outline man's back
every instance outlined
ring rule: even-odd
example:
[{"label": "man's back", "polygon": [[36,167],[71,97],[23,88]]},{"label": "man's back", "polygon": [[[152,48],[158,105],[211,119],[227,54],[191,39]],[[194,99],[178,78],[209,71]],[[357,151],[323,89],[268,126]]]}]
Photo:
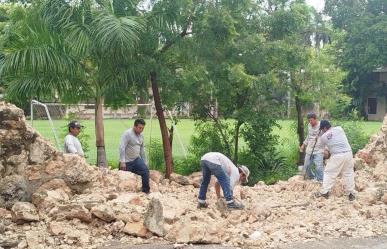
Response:
[{"label": "man's back", "polygon": [[221,166],[226,173],[230,178],[230,184],[232,190],[239,181],[239,173],[238,169],[230,159],[221,153],[217,152],[209,152],[202,156],[201,160],[205,160],[210,162]]},{"label": "man's back", "polygon": [[336,126],[338,127],[333,127],[326,131],[321,138],[322,143],[326,144],[331,154],[335,154],[347,152],[352,152],[352,150],[344,131],[341,126]]}]

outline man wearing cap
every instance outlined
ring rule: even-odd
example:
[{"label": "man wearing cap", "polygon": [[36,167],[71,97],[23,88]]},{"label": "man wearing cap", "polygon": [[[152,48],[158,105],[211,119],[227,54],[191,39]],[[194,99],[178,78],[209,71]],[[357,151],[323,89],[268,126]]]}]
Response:
[{"label": "man wearing cap", "polygon": [[337,177],[341,174],[344,182],[344,187],[350,201],[353,201],[355,198],[354,192],[355,188],[354,177],[354,165],[352,151],[344,130],[339,126],[335,127],[331,127],[330,121],[325,120],[320,120],[320,129],[323,133],[320,139],[323,146],[327,146],[331,156],[326,165],[324,172],[324,177],[322,187],[319,192],[315,193],[315,197],[323,197],[328,198],[329,192],[334,185]]},{"label": "man wearing cap", "polygon": [[[324,148],[321,144],[319,140],[320,131],[319,129],[320,123],[317,119],[317,117],[315,113],[312,112],[307,114],[308,123],[308,135],[303,143],[300,147],[301,152],[305,150],[305,157],[303,169],[306,178],[310,179],[315,180],[321,183],[323,180],[323,173],[324,169],[323,166]],[[312,169],[312,164],[316,165],[315,166],[315,170]]]},{"label": "man wearing cap", "polygon": [[76,137],[80,134],[81,128],[83,128],[78,121],[72,121],[68,124],[68,128],[69,132],[66,136],[64,140],[64,153],[77,154],[81,156],[85,156],[80,142],[78,138]]},{"label": "man wearing cap", "polygon": [[144,138],[142,134],[145,126],[145,121],[142,119],[136,119],[133,127],[125,131],[121,138],[119,149],[120,165],[120,169],[130,171],[135,174],[140,175],[142,179],[142,192],[147,193],[147,195],[150,191],[149,178],[149,170],[146,164],[146,160],[144,146]]},{"label": "man wearing cap", "polygon": [[241,182],[248,183],[248,177],[250,173],[249,169],[245,166],[236,167],[232,161],[224,155],[220,153],[216,152],[209,152],[202,156],[200,163],[202,172],[202,182],[200,188],[198,199],[198,208],[206,208],[209,206],[206,202],[206,195],[211,177],[211,175],[215,175],[217,181],[215,184],[215,189],[217,197],[220,198],[220,188],[222,188],[224,197],[226,199],[227,207],[230,209],[242,209],[244,208],[243,204],[238,203],[233,200],[233,190],[235,186]]}]

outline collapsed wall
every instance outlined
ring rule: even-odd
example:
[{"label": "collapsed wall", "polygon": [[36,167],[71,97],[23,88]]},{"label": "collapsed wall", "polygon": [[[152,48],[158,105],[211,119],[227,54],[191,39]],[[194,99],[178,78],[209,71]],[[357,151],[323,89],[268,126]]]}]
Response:
[{"label": "collapsed wall", "polygon": [[245,210],[229,212],[222,201],[217,201],[212,188],[207,195],[210,208],[198,210],[196,204],[200,176],[197,172],[189,177],[174,175],[171,180],[164,179],[158,171],[151,171],[151,195],[140,193],[141,181],[139,177],[129,172],[113,170],[104,175],[95,167],[88,165],[83,158],[73,155],[64,155],[56,150],[34,130],[26,124],[22,111],[14,106],[3,102],[0,105],[0,248],[96,248],[110,242],[131,244],[152,243],[219,243],[247,248],[275,248],[296,241],[303,241],[342,237],[364,237],[387,234],[386,141],[387,116],[384,121],[381,133],[372,139],[370,144],[356,156],[356,188],[358,192],[356,201],[350,203],[344,195],[342,184],[339,180],[332,192],[332,197],[327,200],[313,198],[312,194],[319,189],[318,183],[303,180],[299,175],[272,186],[259,183],[253,187],[238,187],[233,194],[247,206]]}]

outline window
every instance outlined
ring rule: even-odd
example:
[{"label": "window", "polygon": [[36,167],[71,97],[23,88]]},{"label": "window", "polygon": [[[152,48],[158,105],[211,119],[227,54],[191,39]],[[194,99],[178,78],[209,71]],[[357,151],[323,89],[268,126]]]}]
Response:
[{"label": "window", "polygon": [[368,98],[368,114],[376,114],[377,112],[377,98]]}]

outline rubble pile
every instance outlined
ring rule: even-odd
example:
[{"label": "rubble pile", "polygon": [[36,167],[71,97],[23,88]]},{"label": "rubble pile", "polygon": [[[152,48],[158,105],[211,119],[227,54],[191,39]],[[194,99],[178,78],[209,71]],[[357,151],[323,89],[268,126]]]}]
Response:
[{"label": "rubble pile", "polygon": [[235,196],[245,204],[245,210],[228,211],[222,200],[216,200],[215,194],[212,188],[208,192],[209,209],[197,209],[196,204],[200,175],[196,173],[188,177],[175,175],[170,180],[166,179],[157,171],[151,171],[151,194],[147,195],[140,192],[141,186],[141,178],[129,172],[111,170],[105,175],[95,167],[87,164],[84,159],[75,155],[65,155],[57,151],[43,138],[26,124],[23,112],[15,106],[0,102],[0,248],[100,248],[112,241],[130,244],[155,243],[217,243],[245,248],[276,248],[295,241],[304,241],[344,237],[368,237],[387,233],[387,137],[387,116],[385,119],[380,134],[372,138],[370,143],[356,157],[356,188],[358,192],[356,201],[350,202],[344,194],[342,184],[338,181],[329,199],[315,199],[312,194],[319,189],[319,184],[303,180],[299,175],[270,187],[261,182],[252,187],[237,187],[234,192]]}]

